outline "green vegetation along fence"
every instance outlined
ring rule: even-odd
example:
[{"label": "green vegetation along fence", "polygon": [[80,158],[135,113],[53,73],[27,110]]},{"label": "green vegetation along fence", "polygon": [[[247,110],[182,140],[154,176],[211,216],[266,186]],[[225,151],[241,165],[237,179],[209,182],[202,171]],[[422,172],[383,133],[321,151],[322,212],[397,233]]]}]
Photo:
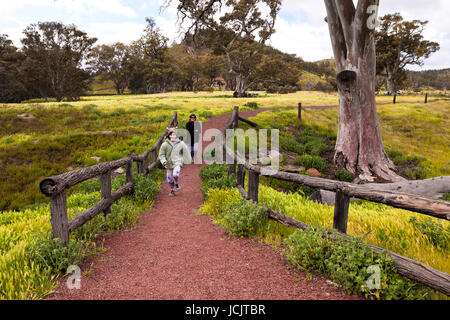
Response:
[{"label": "green vegetation along fence", "polygon": [[[158,162],[157,155],[157,151],[162,143],[167,132],[167,128],[161,135],[152,147],[139,156],[134,156],[130,155],[124,158],[114,161],[106,162],[43,179],[39,186],[42,193],[51,198],[50,209],[52,230],[54,238],[60,238],[65,246],[67,245],[70,233],[100,213],[108,214],[113,203],[122,197],[133,192],[135,184],[133,174],[133,162],[137,163],[138,174],[147,174],[155,168]],[[66,192],[67,189],[86,180],[90,179],[100,177],[101,187],[101,200],[91,207],[76,217],[69,221],[67,215]],[[112,171],[126,165],[126,183],[119,189],[115,192],[111,194],[111,175]],[[177,112],[175,111],[168,125],[168,127],[177,125]],[[148,159],[150,152],[152,155],[151,163],[148,167]]]},{"label": "green vegetation along fence", "polygon": [[[389,192],[350,183],[284,172],[277,172],[269,177],[281,180],[293,182],[316,188],[336,192],[333,226],[341,237],[347,237],[346,233],[349,203],[350,198],[353,197],[374,202],[381,203],[394,207],[408,210],[450,221],[450,203],[446,201],[436,200],[404,193]],[[243,198],[258,202],[258,196],[259,176],[263,173],[261,167],[253,165],[237,155],[227,145],[225,135],[227,129],[234,129],[238,127],[238,122],[243,119],[239,116],[239,107],[234,107],[231,120],[221,132],[221,141],[223,145],[224,155],[234,160],[234,164],[228,164],[229,175],[236,175],[236,186]],[[444,272],[435,269],[416,261],[389,251],[399,274],[428,286],[450,296],[450,275]],[[308,225],[269,208],[269,217],[287,226],[305,230]],[[248,172],[248,191],[244,189],[245,168]],[[382,253],[385,249],[368,244],[376,253]]]}]

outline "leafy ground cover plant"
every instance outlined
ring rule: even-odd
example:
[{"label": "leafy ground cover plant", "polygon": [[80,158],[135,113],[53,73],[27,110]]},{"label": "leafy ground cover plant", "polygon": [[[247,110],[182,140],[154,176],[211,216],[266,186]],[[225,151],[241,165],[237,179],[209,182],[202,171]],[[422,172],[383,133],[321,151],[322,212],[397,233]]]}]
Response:
[{"label": "leafy ground cover plant", "polygon": [[298,268],[310,272],[319,272],[325,274],[349,293],[360,295],[370,299],[393,299],[397,300],[404,299],[429,299],[432,295],[432,290],[401,276],[397,273],[392,260],[387,252],[380,255],[374,252],[361,238],[353,237],[342,238],[337,235],[335,231],[323,227],[317,228],[310,227],[305,230],[296,230],[290,237],[285,240],[286,248],[284,253],[288,261]]}]

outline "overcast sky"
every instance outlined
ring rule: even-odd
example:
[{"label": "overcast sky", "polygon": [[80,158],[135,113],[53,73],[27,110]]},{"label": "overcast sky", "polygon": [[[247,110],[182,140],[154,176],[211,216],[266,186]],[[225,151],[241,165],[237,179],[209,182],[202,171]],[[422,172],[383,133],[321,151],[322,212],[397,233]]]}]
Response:
[{"label": "overcast sky", "polygon": [[[145,26],[145,17],[153,17],[163,33],[172,40],[179,40],[177,32],[176,19],[176,7],[172,6],[160,13],[160,8],[164,0],[0,0],[0,34],[7,34],[16,46],[20,47],[20,40],[23,36],[22,32],[28,24],[46,21],[57,21],[67,24],[74,24],[89,35],[98,38],[97,44],[119,42],[128,43],[140,37]],[[283,0],[282,8],[276,23],[276,32],[272,37],[269,44],[278,49],[288,53],[293,53],[307,61],[314,61],[333,57],[327,25],[323,20],[326,14],[323,0]],[[407,20],[417,19],[430,21],[424,32],[425,39],[439,42],[441,50],[431,55],[422,68],[414,67],[409,69],[418,70],[450,68],[449,58],[450,54],[450,0],[380,0],[379,15],[398,12]],[[173,0],[174,5],[179,1]]]}]

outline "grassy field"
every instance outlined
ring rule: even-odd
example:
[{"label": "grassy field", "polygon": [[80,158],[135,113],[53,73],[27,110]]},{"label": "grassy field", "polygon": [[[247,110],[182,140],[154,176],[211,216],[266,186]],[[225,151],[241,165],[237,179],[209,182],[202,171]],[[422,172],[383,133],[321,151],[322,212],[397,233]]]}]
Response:
[{"label": "grassy field", "polygon": [[[93,157],[100,157],[102,162],[117,159],[134,152],[138,154],[151,147],[176,109],[179,115],[179,122],[183,125],[190,113],[195,112],[201,122],[215,115],[231,112],[233,106],[240,106],[242,110],[249,110],[248,103],[253,101],[261,108],[281,107],[285,110],[264,112],[253,119],[256,123],[265,124],[291,125],[295,122],[297,105],[300,101],[305,106],[338,105],[338,95],[316,92],[301,92],[283,95],[259,93],[257,97],[234,99],[231,92],[217,91],[210,93],[177,92],[151,95],[99,96],[84,97],[78,102],[3,104],[0,108],[0,211],[0,269],[3,297],[28,299],[41,297],[52,290],[51,275],[47,269],[29,260],[27,250],[36,242],[35,238],[49,233],[48,199],[39,192],[38,183],[44,177],[95,164]],[[390,154],[398,161],[414,157],[419,159],[424,169],[420,177],[430,177],[450,174],[450,102],[444,98],[429,98],[429,104],[411,103],[424,100],[422,96],[400,96],[396,103],[377,107],[384,143]],[[440,270],[450,272],[448,241],[448,222],[444,221],[439,227],[434,219],[430,222],[419,215],[375,204],[360,202],[350,205],[349,233],[357,235],[367,234],[367,241],[419,260]],[[261,189],[261,200],[304,222],[330,226],[332,219],[332,208],[307,202],[302,193],[284,194],[264,185]],[[77,236],[91,239],[110,222],[115,230],[124,221],[135,221],[140,205],[126,202],[119,205],[113,222],[98,221]],[[303,118],[305,123],[336,136],[338,114],[337,109],[320,110],[304,109]],[[74,188],[69,194],[69,215],[75,215],[96,201],[99,191]],[[265,235],[267,241],[275,245],[291,230],[273,224]],[[377,103],[391,103],[392,97],[380,97]],[[134,212],[131,219],[123,212]]]},{"label": "grassy field", "polygon": [[[283,95],[259,93],[259,97],[234,99],[231,92],[217,91],[212,93],[206,92],[178,92],[150,95],[100,96],[82,97],[81,102],[61,102],[10,104],[0,106],[0,178],[3,183],[0,189],[0,210],[17,210],[37,202],[44,202],[48,200],[38,192],[37,183],[44,177],[65,172],[70,169],[96,164],[92,157],[99,157],[104,161],[121,158],[131,152],[141,153],[153,143],[161,130],[176,109],[179,113],[180,123],[184,123],[191,112],[195,112],[201,122],[215,115],[228,112],[236,105],[245,111],[247,102],[256,102],[259,108],[282,107],[295,114],[298,101],[304,106],[338,105],[338,96],[334,94],[315,92],[301,92]],[[400,102],[412,102],[422,100],[422,96],[400,96],[396,105],[381,105],[378,109],[384,142],[387,148],[406,154],[413,154],[426,158],[428,162],[427,177],[450,173],[449,113],[450,103],[444,99],[430,98],[430,104],[404,104]],[[335,132],[337,128],[338,109],[322,110],[303,109],[303,117],[306,123],[312,123]],[[392,97],[379,96],[376,102],[383,103],[391,101]],[[276,112],[261,117],[277,118]],[[32,116],[24,120],[21,115]]]}]

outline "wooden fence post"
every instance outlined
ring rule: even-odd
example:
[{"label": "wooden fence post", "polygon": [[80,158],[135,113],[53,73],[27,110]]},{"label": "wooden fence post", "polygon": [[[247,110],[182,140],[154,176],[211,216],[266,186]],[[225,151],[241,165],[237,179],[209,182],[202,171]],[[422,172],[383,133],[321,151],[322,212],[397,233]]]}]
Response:
[{"label": "wooden fence post", "polygon": [[298,103],[298,120],[301,121],[302,119],[302,113],[301,115],[302,111],[302,103]]},{"label": "wooden fence post", "polygon": [[[127,163],[126,168],[126,183],[133,183],[134,185],[134,178],[133,165],[133,161],[132,159]],[[134,188],[133,186],[133,192],[132,190],[131,194],[134,194]]]},{"label": "wooden fence post", "polygon": [[233,129],[234,129],[238,128],[239,124],[238,123],[239,119],[238,121],[239,113],[239,107],[237,106],[235,106],[233,112],[232,116],[234,117],[233,122]]},{"label": "wooden fence post", "polygon": [[234,159],[232,164],[228,164],[228,175],[236,175],[236,159]]},{"label": "wooden fence post", "polygon": [[393,104],[396,104],[396,94],[394,94],[393,99]]},{"label": "wooden fence post", "polygon": [[245,173],[243,164],[238,164],[237,167],[236,182],[239,186],[244,187],[245,179]]},{"label": "wooden fence post", "polygon": [[425,96],[425,104],[427,104],[428,97],[428,93],[426,93]]},{"label": "wooden fence post", "polygon": [[152,149],[151,155],[151,159],[152,163],[157,162],[158,160],[158,145],[153,151]]},{"label": "wooden fence post", "polygon": [[343,190],[338,189],[336,190],[335,203],[334,215],[333,224],[333,228],[338,230],[340,232],[345,234],[347,229],[349,202],[350,198],[341,191]]},{"label": "wooden fence post", "polygon": [[67,246],[69,239],[69,231],[67,211],[66,193],[64,189],[63,191],[51,197],[50,209],[51,215],[51,221],[53,237],[61,239],[63,246]]},{"label": "wooden fence post", "polygon": [[148,170],[148,154],[147,157],[146,155],[141,163],[142,168],[141,171],[142,169],[142,174],[147,175],[149,173]]},{"label": "wooden fence post", "polygon": [[136,166],[138,170],[139,175],[140,174],[141,174],[145,173],[143,172],[144,168],[143,169],[144,165],[143,167],[144,162],[141,160],[136,160]]},{"label": "wooden fence post", "polygon": [[248,185],[248,199],[253,201],[258,202],[258,198],[259,180],[259,173],[255,172],[256,171],[249,170]]},{"label": "wooden fence post", "polygon": [[[101,195],[102,199],[106,199],[111,198],[111,171],[106,172],[108,173],[103,174],[100,176],[101,188]],[[111,208],[109,207],[103,211],[103,212],[105,216],[109,213],[111,212]]]}]

